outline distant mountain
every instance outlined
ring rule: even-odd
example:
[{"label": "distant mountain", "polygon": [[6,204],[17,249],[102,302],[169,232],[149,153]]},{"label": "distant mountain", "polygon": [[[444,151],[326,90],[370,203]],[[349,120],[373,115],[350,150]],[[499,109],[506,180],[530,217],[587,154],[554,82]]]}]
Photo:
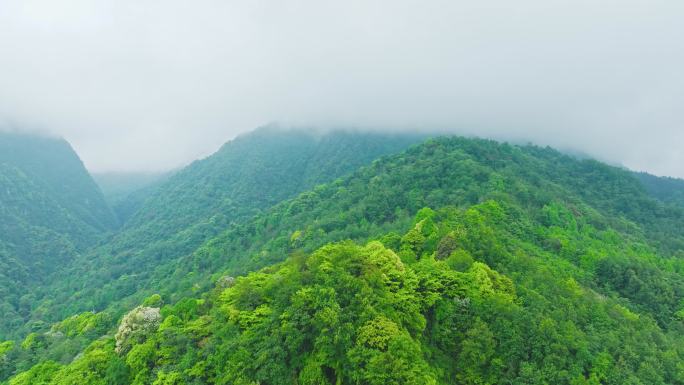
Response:
[{"label": "distant mountain", "polygon": [[[356,170],[288,198],[272,184],[292,192],[306,180],[292,164],[319,163],[310,173],[321,175],[334,153],[361,154],[365,139],[352,140],[351,151],[337,152],[346,146],[315,142],[326,152],[308,162],[297,163],[308,145],[294,149],[286,137],[263,131],[227,145],[234,168],[218,180],[210,176],[224,167],[208,167],[214,160],[201,161],[170,179],[136,216],[108,246],[75,262],[67,278],[50,288],[58,303],[42,302],[39,310],[72,311],[64,320],[30,334],[20,343],[0,343],[0,375],[13,376],[10,385],[47,384],[380,384],[682,384],[684,377],[684,208],[654,198],[631,172],[592,160],[579,160],[551,149],[453,137],[432,139],[360,166]],[[175,208],[179,218],[200,220],[203,226],[182,227],[170,217]],[[209,220],[186,211],[201,210],[190,202],[214,207]],[[268,154],[256,156],[271,138],[285,146],[272,145]],[[138,237],[152,246],[139,253],[133,246]],[[158,234],[143,224],[157,220]],[[176,250],[193,247],[192,251],[176,255]],[[107,308],[101,313],[77,311]],[[238,160],[253,155],[246,165]]]},{"label": "distant mountain", "polygon": [[[188,255],[204,242],[220,233],[233,224],[242,223],[255,215],[284,200],[349,173],[384,155],[396,153],[421,140],[423,136],[339,131],[313,133],[309,130],[266,127],[238,137],[227,143],[211,156],[193,163],[154,187],[141,206],[108,242],[86,253],[62,273],[62,278],[45,288],[42,297],[50,299],[38,308],[35,321],[39,321],[46,312],[45,306],[49,306],[49,316],[59,317],[90,309],[101,310],[113,304],[123,308],[128,306],[118,300],[134,294],[144,287],[156,287],[157,277],[152,274],[154,270],[175,262],[178,258]],[[81,277],[75,281],[68,277]]]},{"label": "distant mountain", "polygon": [[112,172],[94,173],[93,178],[99,186],[103,193],[106,200],[116,215],[121,224],[126,223],[142,206],[145,200],[157,190],[157,187],[170,177],[174,171],[167,172]]},{"label": "distant mountain", "polygon": [[30,307],[20,296],[26,293],[26,286],[45,282],[47,276],[74,259],[78,253],[93,245],[117,225],[116,219],[104,200],[102,194],[69,144],[62,139],[19,134],[0,133],[0,292],[0,305],[3,316],[0,322],[0,336],[20,319],[18,313],[27,312]]},{"label": "distant mountain", "polygon": [[679,205],[684,207],[684,179],[665,177],[659,177],[643,172],[633,173],[641,182],[649,193],[656,198],[662,201]]}]

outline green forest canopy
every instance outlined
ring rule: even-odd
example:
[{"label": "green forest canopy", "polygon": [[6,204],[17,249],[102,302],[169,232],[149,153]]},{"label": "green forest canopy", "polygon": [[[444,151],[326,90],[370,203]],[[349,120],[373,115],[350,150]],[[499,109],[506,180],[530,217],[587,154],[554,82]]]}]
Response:
[{"label": "green forest canopy", "polygon": [[[114,256],[83,265],[71,286],[85,288],[69,299],[78,308],[103,310],[75,315],[28,335],[25,339],[0,345],[0,378],[9,378],[9,384],[205,384],[388,384],[630,384],[684,384],[684,246],[684,209],[673,201],[657,199],[632,173],[589,160],[578,160],[548,149],[515,146],[477,139],[439,138],[383,158],[348,175],[305,192],[230,223],[222,222],[192,249],[166,261]],[[124,263],[136,275],[122,274],[104,287],[89,287],[88,280],[108,274],[114,263]]]}]

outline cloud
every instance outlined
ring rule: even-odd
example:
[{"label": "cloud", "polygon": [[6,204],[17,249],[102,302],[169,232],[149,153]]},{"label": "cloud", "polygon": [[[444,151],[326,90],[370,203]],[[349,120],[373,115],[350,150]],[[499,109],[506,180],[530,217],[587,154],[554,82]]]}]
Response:
[{"label": "cloud", "polygon": [[435,0],[351,1],[302,0],[298,1],[130,0],[0,1],[0,119],[50,129],[71,141],[92,170],[165,169],[209,153],[236,134],[275,120],[289,125],[346,126],[393,129],[437,130],[543,144],[582,151],[601,159],[660,174],[684,177],[684,114],[680,111],[684,100],[684,3],[674,0],[603,0],[439,1]]}]

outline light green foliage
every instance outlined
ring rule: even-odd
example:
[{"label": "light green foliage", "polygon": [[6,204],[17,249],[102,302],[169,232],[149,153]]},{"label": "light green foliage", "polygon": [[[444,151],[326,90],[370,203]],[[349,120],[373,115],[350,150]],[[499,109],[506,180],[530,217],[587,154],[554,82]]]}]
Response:
[{"label": "light green foliage", "polygon": [[[56,372],[50,385],[70,384],[67,379],[78,375],[100,384],[115,372],[132,384],[189,384],[196,383],[241,384],[273,383],[284,384],[446,384],[557,383],[580,384],[671,383],[681,380],[682,336],[666,335],[652,318],[629,309],[612,298],[600,296],[580,284],[587,279],[584,273],[544,247],[544,240],[535,240],[536,227],[510,221],[524,221],[514,207],[491,200],[462,211],[451,208],[435,211],[430,219],[432,228],[427,237],[437,236],[439,241],[424,249],[421,258],[407,264],[395,252],[375,240],[362,247],[352,242],[329,244],[304,257],[296,255],[282,263],[238,278],[230,287],[219,287],[199,299],[188,298],[163,310],[164,322],[122,352],[121,363],[111,342],[95,343],[82,358]],[[447,260],[439,260],[434,257],[446,237],[459,238]],[[475,261],[479,246],[498,253],[499,272],[484,262],[486,255]],[[535,256],[536,267],[531,269],[522,251]],[[419,217],[406,233],[412,232],[427,219]],[[484,243],[477,243],[492,232],[499,236]],[[522,227],[533,233],[528,236],[516,232]],[[634,246],[624,242],[617,244],[627,249]],[[601,238],[600,232],[594,229],[592,237]],[[579,227],[568,229],[579,235]]]},{"label": "light green foliage", "polygon": [[92,333],[96,333],[101,334],[106,331],[110,321],[110,316],[106,313],[101,313],[85,312],[81,314],[73,316],[53,325],[51,329],[51,333],[62,333],[68,337],[72,337]]},{"label": "light green foliage", "polygon": [[181,374],[177,372],[160,372],[157,376],[157,378],[152,385],[181,385],[185,384],[185,383]]},{"label": "light green foliage", "polygon": [[683,308],[679,310],[675,313],[676,318],[681,321],[684,321],[684,308]]},{"label": "light green foliage", "polygon": [[290,247],[292,248],[296,248],[300,246],[303,240],[303,233],[301,230],[297,230],[292,233],[292,234],[290,238]]},{"label": "light green foliage", "polygon": [[49,385],[55,373],[61,369],[60,365],[51,361],[46,361],[33,367],[29,370],[20,374],[9,381],[9,385]]},{"label": "light green foliage", "polygon": [[0,343],[0,358],[4,358],[6,353],[11,350],[14,346],[14,341],[5,341]]},{"label": "light green foliage", "polygon": [[147,307],[151,307],[160,308],[163,304],[163,300],[159,294],[155,294],[143,300],[142,306]]},{"label": "light green foliage", "polygon": [[28,351],[39,349],[45,346],[45,336],[37,333],[30,333],[24,340],[20,346],[25,350],[30,350]]},{"label": "light green foliage", "polygon": [[392,340],[400,334],[400,330],[396,324],[390,320],[380,316],[369,321],[361,327],[359,329],[356,344],[362,347],[371,348],[383,351],[387,350],[390,341]]}]

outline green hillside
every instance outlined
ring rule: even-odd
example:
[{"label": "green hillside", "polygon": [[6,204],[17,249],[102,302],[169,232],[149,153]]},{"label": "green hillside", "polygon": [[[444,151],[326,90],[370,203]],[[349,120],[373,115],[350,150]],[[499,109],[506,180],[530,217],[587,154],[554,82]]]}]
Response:
[{"label": "green hillside", "polygon": [[[258,209],[243,207],[249,202],[234,195],[220,204],[203,195],[197,202],[232,218],[212,219],[213,229],[194,242],[179,243],[181,252],[149,258],[152,254],[105,254],[88,264],[82,259],[74,268],[68,291],[77,293],[62,301],[73,314],[94,308],[107,310],[77,314],[14,343],[0,344],[1,372],[10,385],[37,384],[568,384],[684,384],[684,208],[655,197],[631,172],[590,160],[579,160],[548,148],[509,145],[480,139],[438,138],[382,158],[324,185],[313,184],[293,199],[264,187],[269,183],[257,182],[240,190],[267,197],[277,195]],[[166,237],[178,228],[173,218],[142,209],[125,227],[160,221],[158,235]],[[166,183],[176,183],[175,196],[147,202],[156,209],[189,199],[184,190],[197,186],[201,177],[183,186],[183,171]],[[306,180],[286,167],[280,181]],[[202,218],[185,212],[179,204],[178,218]],[[91,282],[105,277],[110,283],[98,287]],[[187,239],[201,227],[180,233]],[[112,250],[127,244],[114,238]],[[249,175],[258,175],[273,168],[272,164]],[[120,275],[110,273],[113,266],[123,269]],[[243,181],[263,181],[243,175]],[[211,177],[201,186],[212,186]]]},{"label": "green hillside", "polygon": [[[170,266],[234,223],[240,223],[275,204],[322,183],[351,172],[385,154],[398,152],[419,140],[420,136],[346,132],[342,131],[313,134],[305,130],[287,130],[275,128],[262,128],[227,143],[212,156],[195,162],[144,194],[148,195],[141,206],[107,242],[85,253],[61,272],[57,278],[37,292],[31,318],[19,332],[24,335],[44,320],[55,321],[72,314],[94,309],[99,311],[111,306],[126,309],[138,300],[142,289],[159,288],[160,277],[154,274],[155,269]],[[119,301],[133,295],[129,301]]]},{"label": "green hillside", "polygon": [[116,221],[101,193],[68,143],[64,140],[27,135],[0,133],[0,310],[4,316],[0,319],[0,338],[6,332],[22,323],[22,318],[30,309],[31,298],[29,287],[45,283],[53,272],[72,261],[79,252],[93,245],[109,231],[116,227]]},{"label": "green hillside", "polygon": [[665,202],[677,204],[684,207],[684,180],[675,178],[665,177],[659,177],[642,172],[634,174],[639,179],[650,194],[655,197]]}]

